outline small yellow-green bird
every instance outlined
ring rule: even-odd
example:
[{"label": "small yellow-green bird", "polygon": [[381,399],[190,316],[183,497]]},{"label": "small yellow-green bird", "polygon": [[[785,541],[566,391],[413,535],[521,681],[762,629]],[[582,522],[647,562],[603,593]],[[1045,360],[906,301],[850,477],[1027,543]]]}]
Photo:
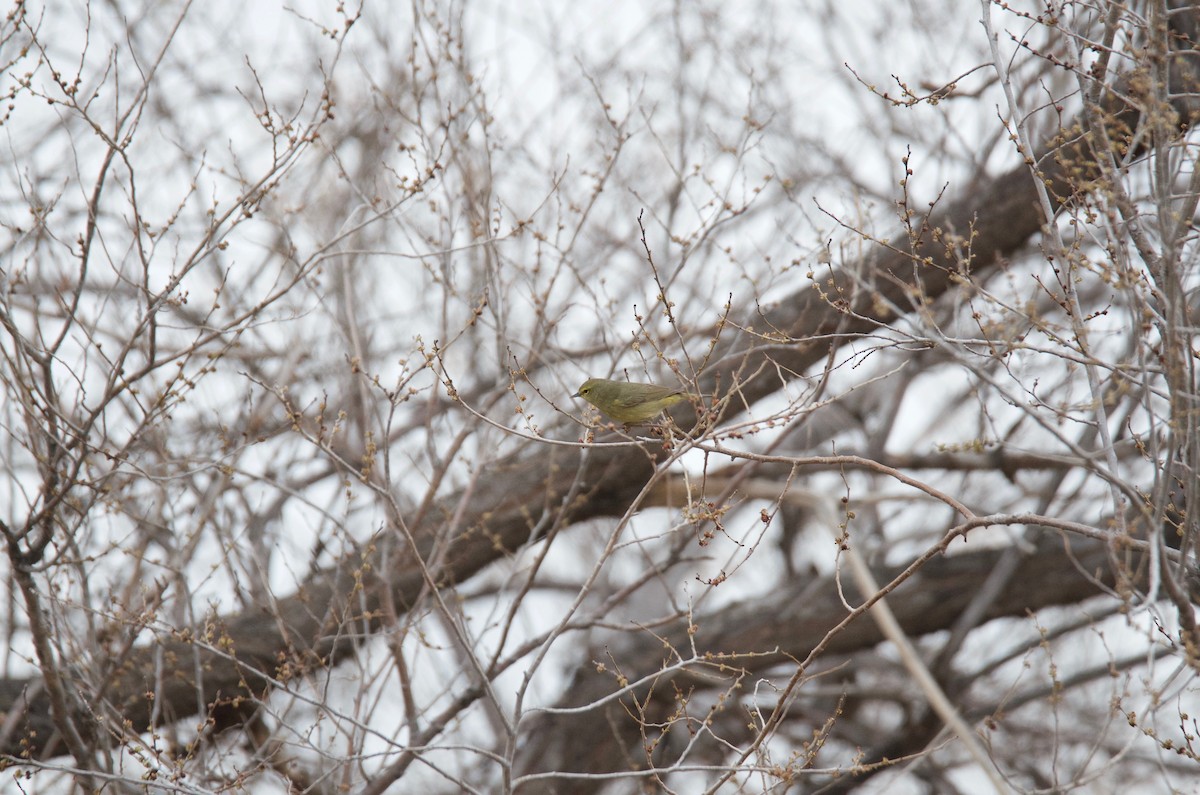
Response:
[{"label": "small yellow-green bird", "polygon": [[581,397],[611,418],[625,424],[644,423],[654,419],[666,408],[688,399],[690,395],[681,389],[652,384],[632,383],[589,377],[572,397]]}]

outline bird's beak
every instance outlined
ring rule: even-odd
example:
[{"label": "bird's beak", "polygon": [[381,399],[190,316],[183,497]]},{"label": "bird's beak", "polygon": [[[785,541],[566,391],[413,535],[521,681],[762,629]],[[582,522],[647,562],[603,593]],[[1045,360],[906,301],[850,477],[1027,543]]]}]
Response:
[{"label": "bird's beak", "polygon": [[577,392],[570,397],[574,398],[578,398],[582,396]]}]

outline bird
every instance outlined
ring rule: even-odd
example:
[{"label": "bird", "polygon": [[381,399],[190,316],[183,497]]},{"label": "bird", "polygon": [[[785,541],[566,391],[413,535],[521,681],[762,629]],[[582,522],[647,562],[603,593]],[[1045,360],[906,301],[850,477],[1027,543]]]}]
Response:
[{"label": "bird", "polygon": [[691,398],[690,394],[679,388],[650,384],[617,381],[599,378],[588,378],[572,397],[582,398],[612,419],[628,425],[648,422],[656,418],[666,408]]}]

